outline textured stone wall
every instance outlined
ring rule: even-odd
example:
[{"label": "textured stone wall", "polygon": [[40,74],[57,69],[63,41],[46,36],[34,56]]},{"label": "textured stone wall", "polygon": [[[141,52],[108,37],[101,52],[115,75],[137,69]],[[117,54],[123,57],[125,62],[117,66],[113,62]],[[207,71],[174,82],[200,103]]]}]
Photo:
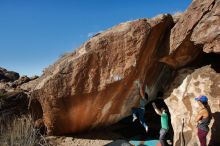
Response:
[{"label": "textured stone wall", "polygon": [[215,145],[220,142],[220,133],[218,132],[220,129],[220,125],[216,123],[220,123],[220,74],[215,72],[210,66],[206,66],[199,69],[193,70],[187,69],[183,69],[179,71],[177,76],[173,82],[170,88],[167,92],[165,101],[169,109],[171,116],[171,122],[173,127],[174,133],[174,146],[178,146],[184,143],[189,146],[194,146],[198,145],[199,146],[199,142],[197,136],[197,130],[196,125],[195,118],[198,112],[194,98],[201,95],[205,95],[209,98],[209,103],[213,116],[210,126],[210,131],[208,135],[208,143],[215,143]]}]

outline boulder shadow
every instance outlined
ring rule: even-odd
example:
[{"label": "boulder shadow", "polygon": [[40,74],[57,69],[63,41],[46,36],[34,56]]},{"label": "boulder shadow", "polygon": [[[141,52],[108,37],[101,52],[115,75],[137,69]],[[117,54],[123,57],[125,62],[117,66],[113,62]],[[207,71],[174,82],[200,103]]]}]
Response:
[{"label": "boulder shadow", "polygon": [[[160,116],[156,114],[150,102],[150,103],[146,105],[145,119],[146,123],[149,127],[149,132],[148,130],[147,134],[144,128],[140,123],[138,119],[133,122],[132,119],[132,115],[129,116],[123,119],[117,123],[109,126],[107,127],[102,127],[89,131],[85,131],[81,133],[68,135],[69,137],[83,139],[88,139],[95,140],[93,139],[106,140],[110,140],[115,141],[121,139],[121,140],[132,141],[140,142],[141,143],[147,141],[151,141],[158,140],[159,138],[159,132],[161,127],[160,120]],[[156,100],[155,102],[159,105],[157,106],[162,106],[166,107],[166,106],[163,100]],[[171,128],[169,135],[168,133],[168,137],[172,142],[173,133],[173,129]],[[171,124],[170,125],[172,128]]]},{"label": "boulder shadow", "polygon": [[210,142],[209,142],[208,146],[220,146],[220,123],[219,125],[220,121],[220,112],[216,112],[212,114],[214,121],[214,122],[210,130],[211,134]]}]

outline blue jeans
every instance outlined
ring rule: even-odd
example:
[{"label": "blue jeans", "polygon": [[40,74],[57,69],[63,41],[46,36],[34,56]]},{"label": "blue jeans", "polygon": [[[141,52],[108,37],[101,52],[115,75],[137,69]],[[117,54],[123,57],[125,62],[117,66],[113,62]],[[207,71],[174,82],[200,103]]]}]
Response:
[{"label": "blue jeans", "polygon": [[144,116],[145,110],[141,108],[132,108],[132,115],[138,117],[138,118],[140,122],[144,127],[146,129],[148,127],[145,122]]},{"label": "blue jeans", "polygon": [[168,129],[161,128],[160,131],[160,135],[159,139],[162,146],[166,146],[167,145],[166,142],[166,135],[168,131]]}]

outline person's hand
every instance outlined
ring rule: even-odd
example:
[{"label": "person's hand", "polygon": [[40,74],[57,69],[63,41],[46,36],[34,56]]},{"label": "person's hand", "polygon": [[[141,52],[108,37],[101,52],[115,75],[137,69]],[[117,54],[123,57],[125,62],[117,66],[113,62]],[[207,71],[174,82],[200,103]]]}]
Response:
[{"label": "person's hand", "polygon": [[135,82],[134,82],[137,87],[139,87],[140,83],[139,84],[139,80],[135,80]]},{"label": "person's hand", "polygon": [[199,122],[193,122],[193,126],[197,127],[198,123]]},{"label": "person's hand", "polygon": [[145,127],[146,132],[150,131],[149,130],[148,126]]},{"label": "person's hand", "polygon": [[154,102],[153,101],[152,105],[154,108],[156,106]]},{"label": "person's hand", "polygon": [[135,81],[136,84],[138,88],[141,88],[143,85],[142,81],[138,79],[138,80]]},{"label": "person's hand", "polygon": [[140,80],[136,80],[136,84],[138,88],[139,86],[139,89],[141,85]]}]

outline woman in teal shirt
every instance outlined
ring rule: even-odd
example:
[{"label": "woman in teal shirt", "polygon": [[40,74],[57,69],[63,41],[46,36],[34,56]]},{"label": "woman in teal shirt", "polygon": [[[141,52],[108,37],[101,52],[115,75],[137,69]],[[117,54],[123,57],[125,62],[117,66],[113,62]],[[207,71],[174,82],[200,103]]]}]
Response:
[{"label": "woman in teal shirt", "polygon": [[162,146],[166,146],[166,136],[168,132],[169,128],[168,119],[168,114],[166,113],[166,109],[162,107],[160,111],[156,106],[154,102],[152,104],[156,113],[161,116],[161,124],[160,135],[159,139]]}]

